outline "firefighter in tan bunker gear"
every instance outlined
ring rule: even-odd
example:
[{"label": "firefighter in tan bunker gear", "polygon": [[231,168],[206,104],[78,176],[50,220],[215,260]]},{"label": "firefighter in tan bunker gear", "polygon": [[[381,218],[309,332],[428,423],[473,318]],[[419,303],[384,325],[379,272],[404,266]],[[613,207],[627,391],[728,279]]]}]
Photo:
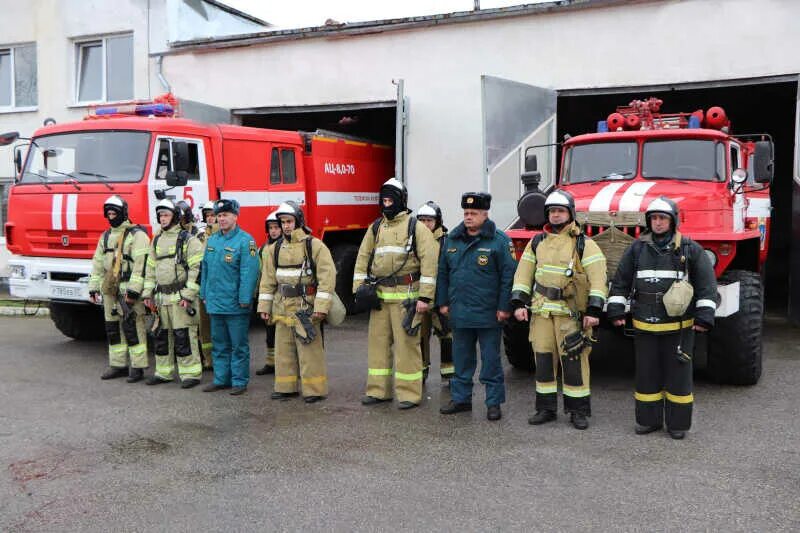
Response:
[{"label": "firefighter in tan bunker gear", "polygon": [[528,304],[533,317],[530,332],[536,367],[536,412],[529,420],[529,424],[542,424],[556,419],[557,403],[557,371],[560,360],[565,413],[569,413],[572,426],[582,430],[588,428],[587,417],[591,416],[589,359],[592,327],[597,326],[607,295],[606,259],[595,242],[581,234],[580,226],[575,222],[575,206],[573,197],[566,191],[556,190],[547,197],[544,208],[548,221],[542,233],[534,237],[526,246],[519,262],[512,287],[512,302],[515,307],[515,319],[522,321],[529,320]]},{"label": "firefighter in tan bunker gear", "polygon": [[[353,291],[357,294],[364,283],[374,284],[380,307],[373,307],[370,313],[368,333],[368,374],[366,392],[361,404],[372,405],[391,400],[393,378],[400,410],[416,407],[422,401],[422,380],[423,374],[419,327],[421,315],[428,312],[434,298],[437,266],[437,244],[429,230],[410,215],[407,205],[407,191],[401,182],[393,178],[383,184],[379,195],[383,214],[367,231],[360,246],[354,271]],[[391,349],[394,348],[394,370]],[[414,312],[414,319],[408,320]]]},{"label": "firefighter in tan bunker gear", "polygon": [[[203,369],[208,371],[213,370],[211,334],[210,329],[210,318],[206,310],[205,305],[201,299],[198,300],[199,332]],[[209,237],[218,230],[218,226],[214,212],[214,201],[208,201],[201,207],[201,220],[204,226],[198,236],[203,243],[204,249]]]},{"label": "firefighter in tan bunker gear", "polygon": [[335,288],[336,269],[330,251],[322,241],[313,237],[310,229],[306,227],[302,209],[292,201],[280,205],[275,214],[281,222],[283,237],[268,247],[262,267],[257,309],[263,320],[276,324],[276,350],[275,383],[272,398],[282,400],[298,395],[298,374],[303,397],[307,403],[313,403],[324,399],[328,392],[327,370],[322,335],[322,323],[330,309]]},{"label": "firefighter in tan bunker gear", "polygon": [[145,309],[140,297],[143,288],[145,263],[149,247],[149,239],[145,231],[128,220],[128,204],[120,196],[114,195],[106,200],[103,207],[105,217],[111,226],[102,234],[93,257],[88,289],[93,303],[100,303],[101,297],[104,310],[105,329],[109,348],[109,367],[101,377],[106,380],[128,375],[127,381],[131,383],[141,380],[148,365],[145,317]]},{"label": "firefighter in tan bunker gear", "polygon": [[185,390],[199,384],[202,372],[202,366],[197,339],[196,305],[199,288],[197,281],[203,256],[203,244],[187,230],[182,227],[181,218],[185,218],[185,213],[169,199],[163,199],[155,207],[161,230],[154,238],[148,256],[143,296],[146,306],[157,312],[157,323],[154,330],[155,372],[147,381],[148,386],[172,381],[177,359],[178,375]]},{"label": "firefighter in tan bunker gear", "polygon": [[[276,213],[276,210],[268,215],[265,221],[265,229],[267,236],[267,240],[260,250],[259,253],[262,269],[266,262],[266,256],[270,251],[270,246],[280,239],[282,232],[281,225]],[[266,375],[275,373],[275,341],[276,327],[274,323],[265,322],[266,344],[266,350],[265,363],[263,367],[256,371],[256,375]]]}]

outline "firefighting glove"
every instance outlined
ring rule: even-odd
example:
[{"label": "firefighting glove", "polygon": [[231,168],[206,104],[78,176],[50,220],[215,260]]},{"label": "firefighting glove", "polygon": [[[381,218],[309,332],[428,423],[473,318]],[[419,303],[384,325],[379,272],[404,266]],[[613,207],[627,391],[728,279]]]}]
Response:
[{"label": "firefighting glove", "polygon": [[302,344],[310,344],[316,337],[316,333],[311,319],[312,315],[312,311],[306,309],[297,311],[295,314],[297,321],[295,328],[295,334]]},{"label": "firefighting glove", "polygon": [[450,334],[451,330],[448,317],[442,314],[437,307],[432,313],[432,328],[436,336],[440,338],[443,338]]},{"label": "firefighting glove", "polygon": [[401,325],[409,336],[413,336],[417,335],[421,326],[421,319],[416,312],[416,307],[417,299],[405,299],[402,304],[405,309],[405,314]]}]

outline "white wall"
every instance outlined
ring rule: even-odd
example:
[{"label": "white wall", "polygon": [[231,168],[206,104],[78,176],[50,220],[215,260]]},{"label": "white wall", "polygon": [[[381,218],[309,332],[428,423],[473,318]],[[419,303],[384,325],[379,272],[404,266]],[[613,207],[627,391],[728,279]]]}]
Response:
[{"label": "white wall", "polygon": [[[389,100],[396,96],[392,78],[403,78],[410,103],[407,172],[412,207],[432,198],[442,203],[449,224],[457,220],[460,192],[483,187],[480,75],[486,74],[557,89],[659,84],[766,76],[800,72],[800,33],[793,27],[800,18],[800,2],[789,0],[668,0],[602,8],[591,8],[491,21],[374,34],[360,37],[318,38],[212,51],[187,52],[164,59],[165,73],[178,96],[226,108],[321,104]],[[609,110],[597,110],[601,117]]]}]

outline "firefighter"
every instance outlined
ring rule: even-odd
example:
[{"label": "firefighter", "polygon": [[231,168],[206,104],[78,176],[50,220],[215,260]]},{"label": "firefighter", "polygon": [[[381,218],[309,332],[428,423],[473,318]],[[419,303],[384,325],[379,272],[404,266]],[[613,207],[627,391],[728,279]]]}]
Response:
[{"label": "firefighter", "polygon": [[683,439],[690,428],[693,404],[692,383],[692,358],[695,332],[705,332],[713,328],[717,299],[716,279],[712,265],[699,244],[679,232],[679,211],[675,202],[663,196],[651,201],[645,213],[646,230],[623,254],[611,286],[607,315],[615,326],[625,325],[625,306],[630,296],[636,363],[635,392],[636,433],[641,435],[660,430],[665,423],[670,436],[675,439]]},{"label": "firefighter", "polygon": [[110,226],[101,236],[94,255],[88,289],[92,303],[103,303],[106,335],[109,347],[109,368],[102,374],[101,379],[111,379],[128,375],[128,383],[140,381],[144,376],[143,370],[148,366],[145,318],[145,308],[140,296],[143,289],[146,260],[149,247],[149,239],[146,232],[139,226],[132,224],[129,219],[127,202],[118,195],[112,195],[103,204],[104,215]]},{"label": "firefighter", "polygon": [[499,352],[500,348],[502,324],[511,315],[510,298],[511,284],[516,264],[510,239],[488,217],[492,196],[484,192],[470,192],[462,195],[463,222],[448,234],[443,246],[444,250],[439,259],[437,295],[436,301],[442,313],[450,317],[453,328],[455,375],[450,384],[451,401],[440,409],[440,413],[448,415],[472,410],[472,398],[473,378],[477,364],[476,344],[480,344],[481,368],[479,379],[486,389],[487,420],[496,421],[502,418],[501,404],[505,402],[504,376]]},{"label": "firefighter", "polygon": [[[211,356],[211,348],[210,333],[206,334],[208,338],[204,342],[203,337],[202,322],[204,314],[207,323],[208,318],[205,308],[200,299],[196,298],[194,309],[195,313],[191,317],[193,325],[190,328],[190,339],[193,349],[200,357],[204,371],[212,369]],[[190,235],[198,239],[203,247],[203,253],[205,248],[206,233],[198,228],[198,224],[189,204],[185,201],[181,200],[175,204],[179,214],[179,222],[182,229],[188,231]],[[199,272],[196,283],[199,284],[203,273]]]},{"label": "firefighter", "polygon": [[[452,337],[446,317],[440,314],[438,308],[434,308],[431,313],[423,314],[421,329],[421,348],[423,360],[423,382],[428,376],[430,364],[430,338],[433,330],[439,338],[440,348],[440,373],[442,384],[448,384],[454,373],[452,354]],[[443,226],[443,220],[441,208],[434,201],[428,201],[417,209],[417,219],[431,231],[437,244],[437,257],[441,256],[441,248],[447,236],[447,228]],[[437,321],[434,325],[434,317]]]},{"label": "firefighter", "polygon": [[[281,224],[277,216],[277,210],[268,215],[265,221],[265,229],[267,236],[267,242],[261,247],[260,254],[261,265],[262,271],[266,263],[266,256],[269,252],[269,246],[276,242],[280,238],[282,234]],[[266,375],[275,373],[275,344],[276,326],[265,320],[266,338],[266,354],[265,365],[260,369],[256,371],[256,375]]]},{"label": "firefighter", "polygon": [[422,358],[420,345],[419,318],[428,311],[434,298],[436,277],[437,246],[432,234],[423,224],[418,224],[407,208],[407,191],[404,185],[394,177],[382,184],[379,195],[383,216],[375,221],[367,231],[360,246],[354,271],[353,290],[358,300],[361,289],[373,288],[379,302],[370,312],[368,335],[368,373],[366,394],[362,399],[362,405],[374,405],[392,400],[393,366],[392,348],[394,348],[394,384],[400,409],[409,409],[418,406],[422,399]]},{"label": "firefighter", "polygon": [[177,360],[178,375],[184,389],[192,388],[201,382],[202,368],[197,338],[196,304],[199,287],[197,283],[203,254],[203,243],[182,226],[186,221],[186,211],[192,216],[187,204],[183,210],[168,199],[163,199],[156,205],[155,212],[162,230],[153,239],[148,257],[143,296],[145,305],[157,313],[158,323],[154,329],[155,372],[147,381],[148,386],[173,381],[174,360]]},{"label": "firefighter", "polygon": [[[203,301],[199,298],[198,303],[199,331],[200,344],[204,371],[209,371],[213,369],[212,354],[212,346],[210,328],[210,319]],[[214,213],[214,201],[207,201],[201,208],[200,214],[201,214],[200,220],[203,225],[202,230],[198,235],[205,247],[205,245],[209,237],[219,229],[216,223],[216,216]]]},{"label": "firefighter", "polygon": [[591,414],[589,355],[591,351],[592,328],[598,325],[607,294],[606,259],[596,243],[581,233],[581,229],[575,220],[575,205],[573,197],[566,191],[556,190],[546,198],[544,206],[545,215],[548,221],[541,234],[534,237],[525,247],[515,274],[512,292],[512,302],[515,308],[514,317],[520,321],[528,321],[533,314],[530,335],[536,367],[536,413],[528,419],[535,426],[557,419],[557,372],[560,361],[564,407],[574,428],[584,430],[588,428],[588,418]]},{"label": "firefighter", "polygon": [[206,393],[231,388],[230,395],[241,395],[246,391],[249,380],[250,356],[248,340],[249,320],[258,274],[258,251],[255,240],[238,226],[239,203],[234,199],[223,199],[216,202],[214,210],[220,230],[211,235],[207,242],[201,268],[202,272],[200,294],[210,315],[214,372],[214,381],[203,389]]},{"label": "firefighter", "polygon": [[216,216],[214,210],[214,201],[207,201],[201,208],[201,220],[204,225],[204,231],[208,237],[219,229],[216,220]]},{"label": "firefighter", "polygon": [[280,221],[283,237],[274,244],[267,247],[262,269],[258,309],[264,321],[275,323],[275,339],[277,350],[273,399],[283,400],[298,395],[298,374],[305,403],[314,403],[324,399],[328,392],[327,372],[321,325],[330,309],[335,288],[336,270],[330,250],[321,240],[314,238],[306,225],[302,209],[292,201],[280,205],[275,214]]}]

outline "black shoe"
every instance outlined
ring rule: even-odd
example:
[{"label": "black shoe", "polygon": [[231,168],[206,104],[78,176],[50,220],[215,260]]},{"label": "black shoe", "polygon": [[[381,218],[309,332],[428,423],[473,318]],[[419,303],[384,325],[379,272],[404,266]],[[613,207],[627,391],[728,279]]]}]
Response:
[{"label": "black shoe", "polygon": [[144,377],[144,373],[142,368],[130,368],[129,375],[125,382],[130,383],[135,383],[142,380]]},{"label": "black shoe", "polygon": [[256,371],[256,375],[263,375],[274,374],[275,372],[275,367],[272,365],[264,365],[262,368]]},{"label": "black shoe", "polygon": [[662,429],[662,425],[646,426],[637,424],[635,427],[635,433],[638,435],[643,435],[651,433]]},{"label": "black shoe", "polygon": [[681,440],[685,438],[685,431],[679,430],[668,430],[668,432],[671,438],[677,440]]},{"label": "black shoe", "polygon": [[529,424],[534,425],[540,425],[549,422],[557,420],[557,415],[555,411],[547,410],[542,410],[540,411],[536,411],[536,413],[528,419]]},{"label": "black shoe", "polygon": [[574,428],[580,430],[586,430],[589,426],[588,419],[584,414],[575,412],[576,413],[571,413],[570,421]]},{"label": "black shoe", "polygon": [[172,380],[166,380],[154,375],[149,377],[146,381],[147,386],[148,385],[156,385],[169,382]]},{"label": "black shoe", "polygon": [[304,398],[304,402],[309,404],[318,402],[324,400],[325,398],[324,396],[320,396],[316,395],[318,396],[308,396]]},{"label": "black shoe", "polygon": [[496,421],[502,419],[502,413],[501,409],[499,405],[492,405],[487,408],[487,419],[491,421]]},{"label": "black shoe", "polygon": [[200,383],[200,380],[191,378],[192,379],[187,379],[182,382],[181,384],[181,388],[184,389],[188,389],[192,388],[196,386]]},{"label": "black shoe", "polygon": [[231,395],[237,396],[243,394],[247,391],[247,387],[245,386],[235,386],[237,387],[233,387],[229,393]]},{"label": "black shoe", "polygon": [[440,413],[446,415],[453,414],[461,412],[468,412],[472,410],[472,403],[457,403],[451,400],[447,405],[440,408]]},{"label": "black shoe", "polygon": [[215,392],[231,388],[229,385],[221,385],[213,383],[211,383],[202,389],[204,393],[205,392]]},{"label": "black shoe", "polygon": [[364,396],[361,401],[361,404],[367,406],[376,405],[381,403],[390,402],[393,398],[386,398],[384,399],[371,396]]},{"label": "black shoe", "polygon": [[109,367],[101,376],[101,380],[106,380],[118,378],[128,375],[128,367]]},{"label": "black shoe", "polygon": [[418,407],[419,404],[413,402],[407,401],[403,401],[398,403],[398,409],[402,410],[406,410]]},{"label": "black shoe", "polygon": [[287,400],[293,397],[296,397],[300,394],[297,392],[286,393],[280,392],[273,392],[271,395],[271,399],[276,400]]}]

